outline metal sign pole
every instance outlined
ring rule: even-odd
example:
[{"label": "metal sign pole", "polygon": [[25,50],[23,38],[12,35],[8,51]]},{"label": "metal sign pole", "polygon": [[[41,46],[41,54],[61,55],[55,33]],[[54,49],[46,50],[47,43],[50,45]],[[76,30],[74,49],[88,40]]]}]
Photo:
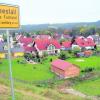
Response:
[{"label": "metal sign pole", "polygon": [[11,86],[11,90],[12,100],[15,100],[14,93],[14,85],[12,75],[12,68],[11,59],[11,55],[10,44],[9,31],[10,30],[6,30],[7,38],[8,50],[8,54],[9,66],[9,70],[10,78]]}]

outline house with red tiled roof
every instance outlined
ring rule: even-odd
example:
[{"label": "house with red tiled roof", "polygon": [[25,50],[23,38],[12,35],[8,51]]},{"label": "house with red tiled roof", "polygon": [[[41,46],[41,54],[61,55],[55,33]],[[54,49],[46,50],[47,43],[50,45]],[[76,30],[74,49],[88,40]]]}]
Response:
[{"label": "house with red tiled roof", "polygon": [[64,50],[71,50],[72,44],[71,46],[71,41],[64,41],[66,42],[62,42],[62,44],[61,49]]},{"label": "house with red tiled roof", "polygon": [[59,77],[64,78],[68,78],[78,76],[80,72],[80,70],[77,66],[63,60],[57,59],[58,60],[54,60],[51,64],[51,71],[58,75]]},{"label": "house with red tiled roof", "polygon": [[18,41],[19,41],[19,45],[23,47],[26,53],[27,52],[36,52],[37,51],[39,55],[41,55],[45,52],[47,52],[49,54],[56,54],[60,53],[60,45],[58,41],[54,39],[50,38],[51,39],[45,38],[41,39],[37,38],[34,39],[30,37],[27,37],[21,36]]},{"label": "house with red tiled roof", "polygon": [[93,40],[94,39],[82,37],[77,37],[73,43],[72,44],[72,48],[76,46],[78,46],[80,48],[85,47],[83,48],[89,49],[93,49],[96,44],[95,43]]},{"label": "house with red tiled roof", "polygon": [[18,44],[23,48],[24,48],[25,53],[26,52],[30,52],[34,51],[33,43],[34,45],[33,40],[33,38],[29,37],[21,36],[18,40]]},{"label": "house with red tiled roof", "polygon": [[57,40],[53,39],[35,39],[34,42],[35,42],[35,46],[34,46],[38,52],[40,54],[38,55],[43,55],[44,52],[47,52],[49,54],[56,54],[60,53],[60,48],[61,48],[60,44]]},{"label": "house with red tiled roof", "polygon": [[73,49],[75,47],[81,48],[80,49],[84,47],[84,48],[89,49],[93,49],[96,44],[95,43],[93,39],[88,37],[89,38],[86,38],[82,36],[78,37],[71,41],[68,41],[62,42],[61,46],[62,44],[61,49],[64,50],[70,50],[72,48]]},{"label": "house with red tiled roof", "polygon": [[96,44],[96,45],[100,45],[100,36],[96,34],[97,35],[91,35],[86,38],[90,38],[94,40]]}]

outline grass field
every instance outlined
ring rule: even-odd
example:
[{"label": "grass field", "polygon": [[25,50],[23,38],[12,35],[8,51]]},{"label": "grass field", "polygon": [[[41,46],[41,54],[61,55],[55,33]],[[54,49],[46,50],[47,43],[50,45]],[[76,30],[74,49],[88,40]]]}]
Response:
[{"label": "grass field", "polygon": [[[47,60],[46,60],[41,64],[19,64],[18,65],[17,60],[21,60],[20,61],[24,58],[20,58],[12,59],[12,65],[13,73],[13,77],[16,78],[25,80],[29,81],[38,80],[45,80],[53,78],[55,75],[56,74],[53,74],[50,70],[50,65],[51,67],[50,62],[51,57],[53,59],[57,59],[57,57],[55,56],[49,56]],[[65,60],[68,61],[79,66],[81,70],[87,67],[92,67],[96,69],[94,70],[98,70],[96,71],[100,70],[100,57],[92,56],[93,57],[85,58],[72,58]],[[2,64],[0,64],[0,73],[5,73],[8,77],[9,72],[9,68],[7,59],[2,59]],[[83,61],[77,61],[79,60],[85,60]]]},{"label": "grass field", "polygon": [[84,58],[72,58],[65,60],[68,61],[79,66],[81,68],[79,69],[84,69],[88,67],[92,67],[96,69],[94,70],[100,70],[100,57],[98,56],[90,56],[92,57]]},{"label": "grass field", "polygon": [[[54,74],[50,71],[50,59],[52,58],[53,60],[58,58],[55,56],[49,56],[47,60],[46,60],[41,64],[19,64],[18,65],[17,60],[21,60],[20,61],[24,58],[20,58],[12,59],[12,65],[13,73],[13,77],[19,79],[30,81],[45,80],[53,78],[56,75]],[[99,95],[100,93],[100,87],[99,82],[100,84],[100,79],[97,79],[93,80],[89,80],[81,82],[77,84],[76,83],[74,87],[73,85],[73,88],[82,92],[89,95]],[[95,69],[95,71],[99,71],[100,73],[100,57],[94,56],[87,58],[70,58],[65,61],[68,61],[79,66],[81,70],[87,67],[94,67]],[[0,65],[0,73],[6,74],[7,77],[9,74],[9,70],[8,63],[7,59],[3,59],[1,60],[0,61],[3,63],[1,64]]]},{"label": "grass field", "polygon": [[[50,63],[48,63],[48,61],[42,64],[33,64],[35,65],[31,64],[19,64],[18,65],[17,60],[21,60],[20,61],[24,58],[15,58],[17,59],[12,59],[12,63],[13,75],[14,78],[18,78],[19,79],[31,81],[36,80],[44,80],[49,79],[53,77],[54,77],[54,75],[50,70]],[[6,73],[7,76],[9,72],[9,70],[8,61],[4,59],[2,60],[2,64],[0,64],[0,72],[2,73]]]},{"label": "grass field", "polygon": [[[73,88],[77,90],[82,92],[83,93],[84,93],[88,95],[100,95],[100,78],[96,78],[98,79],[84,80],[83,82],[79,82],[79,83],[74,85]],[[74,58],[66,60],[68,61],[79,66],[81,70],[87,68],[87,67],[91,67],[95,68],[95,73],[98,73],[96,72],[100,73],[100,57],[92,56],[93,57],[85,58]]]},{"label": "grass field", "polygon": [[[70,94],[66,94],[58,93],[60,92],[55,89],[45,88],[41,87],[37,87],[33,85],[25,84],[17,82],[14,82],[15,95],[15,99],[18,100],[88,100],[81,97]],[[9,82],[10,84],[9,80],[1,79],[0,80],[0,90],[2,86],[3,89],[2,85],[8,87],[6,88],[8,89],[4,88],[4,92],[0,93],[0,100],[11,100],[10,90],[10,86]]]},{"label": "grass field", "polygon": [[100,96],[100,79],[95,79],[93,80],[87,80],[80,83],[79,83],[73,87],[75,89],[82,92],[83,93],[88,94],[86,95],[91,95]]}]

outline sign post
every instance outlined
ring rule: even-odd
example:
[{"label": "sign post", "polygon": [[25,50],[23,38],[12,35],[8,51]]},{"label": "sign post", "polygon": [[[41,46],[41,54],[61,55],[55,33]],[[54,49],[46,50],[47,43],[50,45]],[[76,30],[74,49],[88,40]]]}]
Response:
[{"label": "sign post", "polygon": [[19,28],[19,7],[17,6],[8,5],[4,4],[0,4],[0,28],[2,29],[6,29],[7,38],[8,50],[8,54],[9,68],[10,80],[11,86],[11,90],[12,100],[15,100],[14,91],[14,84],[12,75],[12,71],[11,56],[10,41],[9,34],[9,30],[12,29]]},{"label": "sign post", "polygon": [[12,66],[11,59],[11,55],[10,42],[9,34],[9,30],[6,30],[7,38],[8,50],[8,54],[9,66],[9,72],[10,76],[11,88],[12,100],[15,100],[14,91],[14,85],[12,75]]}]

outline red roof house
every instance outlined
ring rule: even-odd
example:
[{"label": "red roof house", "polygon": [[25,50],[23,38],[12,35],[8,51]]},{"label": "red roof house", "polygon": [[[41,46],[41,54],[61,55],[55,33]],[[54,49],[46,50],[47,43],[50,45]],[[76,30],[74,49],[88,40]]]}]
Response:
[{"label": "red roof house", "polygon": [[36,39],[34,41],[35,43],[35,47],[41,56],[42,54],[42,53],[46,51],[47,52],[49,53],[47,54],[55,54],[60,53],[60,49],[61,47],[58,41],[54,39]]},{"label": "red roof house", "polygon": [[62,42],[62,48],[65,48],[62,50],[69,50],[71,47],[71,41],[64,41],[66,42]]},{"label": "red roof house", "polygon": [[68,41],[62,42],[62,50],[69,50],[72,46],[72,48],[76,46],[81,47],[79,48],[85,47],[86,48],[90,48],[95,46],[95,41],[94,43],[93,39],[89,38],[87,38],[80,36],[82,37],[78,37],[73,41],[75,42]]},{"label": "red roof house", "polygon": [[18,41],[20,45],[24,48],[25,52],[32,52],[34,49],[33,45],[34,43],[32,38],[31,37],[27,37],[21,36]]},{"label": "red roof house", "polygon": [[77,66],[63,60],[57,59],[58,60],[54,60],[51,64],[51,71],[55,73],[62,78],[67,78],[71,77],[78,76],[80,72],[80,70]]},{"label": "red roof house", "polygon": [[89,38],[78,38],[80,37],[76,38],[74,44],[78,45],[80,47],[91,47],[95,46],[95,41],[94,43],[93,39]]}]

